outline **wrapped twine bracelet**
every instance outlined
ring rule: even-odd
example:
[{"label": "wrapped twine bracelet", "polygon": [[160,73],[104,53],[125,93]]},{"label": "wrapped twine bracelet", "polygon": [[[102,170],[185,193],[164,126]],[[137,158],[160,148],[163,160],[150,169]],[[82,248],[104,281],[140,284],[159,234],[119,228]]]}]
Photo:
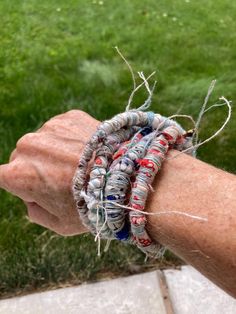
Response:
[{"label": "wrapped twine bracelet", "polygon": [[[148,256],[157,258],[163,255],[164,249],[161,244],[154,242],[146,230],[146,217],[149,213],[145,209],[148,193],[152,188],[153,180],[160,170],[163,162],[167,158],[167,154],[170,149],[175,149],[182,153],[186,153],[195,157],[197,148],[213,139],[221,132],[229,121],[231,116],[231,106],[229,101],[224,97],[219,98],[224,102],[206,108],[208,100],[216,81],[212,81],[196,122],[189,115],[174,115],[168,118],[152,112],[144,112],[149,108],[156,82],[151,89],[147,80],[156,72],[154,72],[146,78],[142,71],[138,73],[143,82],[137,86],[132,68],[116,46],[117,51],[128,67],[131,73],[134,85],[125,111],[100,124],[91,138],[87,143],[81,156],[73,180],[72,191],[76,202],[76,206],[82,222],[98,240],[98,255],[100,255],[100,239],[107,239],[106,251],[112,238],[128,243],[134,244]],[[220,128],[211,136],[198,144],[198,132],[200,121],[205,113],[215,107],[224,106],[228,106],[228,116]],[[140,108],[129,110],[135,92],[144,85],[150,96]],[[188,118],[193,124],[195,129],[187,132],[173,119],[177,117]],[[207,218],[201,217],[187,213],[174,211],[163,212],[161,213],[177,214],[200,220],[207,221]]]},{"label": "wrapped twine bracelet", "polygon": [[[159,171],[169,149],[175,149],[193,154],[192,134],[185,131],[176,121],[151,112],[145,112],[138,110],[130,110],[102,123],[86,145],[79,162],[73,181],[73,192],[79,214],[84,225],[95,235],[95,239],[105,239],[109,240],[116,239],[129,243],[137,245],[147,256],[158,257],[162,254],[162,246],[151,239],[145,228],[146,224],[145,206],[149,190],[156,175]],[[92,161],[92,167],[88,175],[89,165]]]}]

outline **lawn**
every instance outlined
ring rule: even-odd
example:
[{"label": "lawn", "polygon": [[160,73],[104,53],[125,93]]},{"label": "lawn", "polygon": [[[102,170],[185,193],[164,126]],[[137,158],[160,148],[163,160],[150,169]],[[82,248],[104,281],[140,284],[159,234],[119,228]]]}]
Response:
[{"label": "lawn", "polygon": [[[132,88],[132,82],[128,70],[114,48],[117,44],[136,72],[142,70],[146,73],[156,70],[157,85],[151,109],[164,115],[171,115],[177,111],[197,117],[209,85],[212,79],[217,79],[217,84],[209,103],[213,105],[222,94],[234,102],[236,98],[236,2],[228,0],[169,0],[124,1],[106,0],[101,1],[69,0],[38,1],[34,0],[11,1],[1,0],[0,5],[0,132],[0,163],[6,163],[19,138],[24,134],[35,130],[51,117],[76,107],[101,120],[112,117],[116,113],[123,111]],[[19,199],[1,190],[0,196],[0,293],[2,297],[50,287],[61,286],[94,280],[103,277],[139,272],[155,267],[161,267],[182,263],[168,251],[163,261],[149,261],[145,264],[143,254],[131,247],[126,247],[119,243],[113,243],[110,250],[100,258],[96,256],[96,245],[90,235],[64,238],[31,223],[27,220],[25,207]],[[236,174],[235,158],[236,154],[236,114],[234,109],[231,121],[219,137],[199,149],[198,158]],[[200,136],[202,140],[214,132],[221,124],[227,113],[225,108],[218,108],[208,113],[202,122]],[[134,106],[141,105],[146,96],[143,90],[134,98]]]}]

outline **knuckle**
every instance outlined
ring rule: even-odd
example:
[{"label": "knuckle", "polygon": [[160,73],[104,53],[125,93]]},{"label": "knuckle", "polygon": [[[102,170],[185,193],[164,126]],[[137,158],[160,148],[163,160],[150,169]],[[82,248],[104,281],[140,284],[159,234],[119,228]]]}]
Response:
[{"label": "knuckle", "polygon": [[16,159],[17,155],[17,149],[14,149],[11,153],[9,158],[9,162],[11,162]]},{"label": "knuckle", "polygon": [[17,141],[16,145],[16,149],[21,149],[22,147],[29,146],[35,139],[35,133],[28,133],[26,134]]},{"label": "knuckle", "polygon": [[46,122],[45,122],[41,128],[41,130],[47,131],[51,130],[57,125],[58,125],[57,119],[55,117],[51,119]]},{"label": "knuckle", "polygon": [[79,114],[84,113],[82,110],[78,109],[72,109],[68,111],[67,114]]},{"label": "knuckle", "polygon": [[77,109],[74,109],[70,110],[65,114],[69,117],[74,117],[74,118],[76,117],[81,119],[82,118],[87,117],[90,115],[85,112],[81,110]]}]

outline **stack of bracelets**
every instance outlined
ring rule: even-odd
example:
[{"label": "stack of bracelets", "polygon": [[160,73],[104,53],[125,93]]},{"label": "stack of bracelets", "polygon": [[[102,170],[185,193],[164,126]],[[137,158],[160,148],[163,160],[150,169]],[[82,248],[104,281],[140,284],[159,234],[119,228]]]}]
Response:
[{"label": "stack of bracelets", "polygon": [[153,241],[145,228],[146,224],[145,206],[149,190],[154,179],[167,155],[168,150],[173,148],[180,151],[187,150],[189,154],[193,154],[192,133],[186,132],[176,121],[151,112],[145,112],[137,110],[131,110],[120,114],[102,123],[86,145],[80,159],[78,167],[73,180],[73,193],[78,211],[83,224],[97,237],[104,239],[116,239],[136,245],[149,257],[159,257],[162,247],[159,243]]}]

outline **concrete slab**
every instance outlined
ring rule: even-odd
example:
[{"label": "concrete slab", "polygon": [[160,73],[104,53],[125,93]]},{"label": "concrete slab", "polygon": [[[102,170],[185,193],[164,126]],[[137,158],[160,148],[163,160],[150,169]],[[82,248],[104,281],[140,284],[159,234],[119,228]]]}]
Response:
[{"label": "concrete slab", "polygon": [[175,270],[165,270],[164,273],[168,287],[170,297],[175,314],[220,314],[224,313],[231,314],[236,314],[236,299],[231,297],[211,282],[196,270],[190,266],[183,266],[181,271]]},{"label": "concrete slab", "polygon": [[0,301],[0,314],[59,314],[111,314],[142,314],[146,313],[151,314],[166,314],[166,312],[159,284],[157,271],[147,273],[91,284],[85,284],[80,286],[60,289],[52,291],[44,292],[21,297],[4,300]]}]

